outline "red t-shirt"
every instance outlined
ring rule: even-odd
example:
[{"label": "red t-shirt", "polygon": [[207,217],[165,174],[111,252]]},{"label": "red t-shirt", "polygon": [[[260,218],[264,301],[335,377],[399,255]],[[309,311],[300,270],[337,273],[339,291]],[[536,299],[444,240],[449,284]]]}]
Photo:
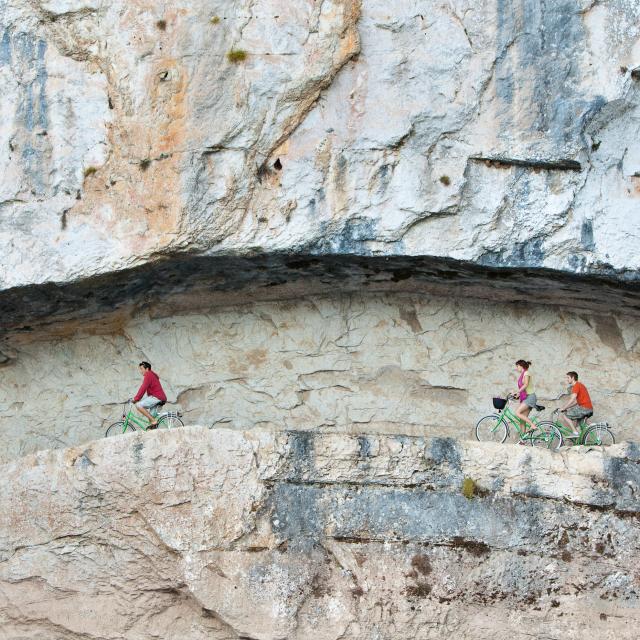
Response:
[{"label": "red t-shirt", "polygon": [[166,402],[167,398],[165,393],[163,390],[158,375],[149,369],[144,375],[142,384],[134,398],[134,402],[138,402],[142,398],[145,393],[158,399]]},{"label": "red t-shirt", "polygon": [[594,409],[588,392],[584,384],[580,382],[576,382],[572,389],[572,393],[576,395],[576,399],[579,406],[589,409]]}]

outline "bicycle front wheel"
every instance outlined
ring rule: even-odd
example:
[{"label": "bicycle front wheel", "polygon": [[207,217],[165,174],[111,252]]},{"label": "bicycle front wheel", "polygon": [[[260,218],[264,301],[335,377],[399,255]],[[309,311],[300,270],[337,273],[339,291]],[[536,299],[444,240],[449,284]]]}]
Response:
[{"label": "bicycle front wheel", "polygon": [[535,447],[546,448],[557,452],[563,445],[563,438],[562,434],[558,428],[553,422],[548,421],[544,421],[537,424],[536,428],[532,431],[531,436],[530,444]]},{"label": "bicycle front wheel", "polygon": [[158,429],[172,429],[182,427],[185,425],[180,418],[175,415],[165,415],[158,420]]},{"label": "bicycle front wheel", "polygon": [[481,418],[476,426],[475,431],[477,440],[481,442],[493,442],[504,443],[507,438],[508,434],[506,423],[502,417],[494,414]]},{"label": "bicycle front wheel", "polygon": [[[121,420],[109,426],[105,433],[105,437],[110,437],[118,435],[125,433],[125,422]],[[135,428],[131,425],[130,421],[126,428],[127,431],[135,431]]]},{"label": "bicycle front wheel", "polygon": [[607,446],[615,444],[615,436],[607,426],[592,425],[585,433],[582,444],[589,446]]}]

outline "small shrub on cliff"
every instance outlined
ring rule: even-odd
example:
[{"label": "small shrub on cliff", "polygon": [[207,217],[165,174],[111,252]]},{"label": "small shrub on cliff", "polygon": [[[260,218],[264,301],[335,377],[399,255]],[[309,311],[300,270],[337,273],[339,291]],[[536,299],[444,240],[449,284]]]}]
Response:
[{"label": "small shrub on cliff", "polygon": [[474,480],[470,478],[464,478],[461,489],[462,494],[468,499],[472,499],[476,495],[477,491],[477,486]]},{"label": "small shrub on cliff", "polygon": [[167,24],[165,20],[163,19],[156,21],[156,26],[159,30],[164,31],[166,30]]},{"label": "small shrub on cliff", "polygon": [[147,171],[151,164],[151,160],[148,158],[141,160],[139,165],[141,170],[143,171]]},{"label": "small shrub on cliff", "polygon": [[210,22],[212,25],[216,25],[220,23],[220,21],[221,21],[219,16],[213,16],[210,18]]},{"label": "small shrub on cliff", "polygon": [[442,175],[439,180],[440,180],[441,183],[446,186],[449,186],[451,182],[450,178],[446,175]]},{"label": "small shrub on cliff", "polygon": [[239,49],[231,49],[227,54],[228,60],[232,63],[238,63],[246,60],[248,54],[245,50]]},{"label": "small shrub on cliff", "polygon": [[95,174],[97,172],[97,168],[94,166],[90,166],[85,168],[84,173],[84,177],[86,178],[90,176]]}]

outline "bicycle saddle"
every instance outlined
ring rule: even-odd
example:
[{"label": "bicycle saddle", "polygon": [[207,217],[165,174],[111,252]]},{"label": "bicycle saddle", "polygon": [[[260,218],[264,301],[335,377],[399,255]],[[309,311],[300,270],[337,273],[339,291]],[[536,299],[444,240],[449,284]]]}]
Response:
[{"label": "bicycle saddle", "polygon": [[160,401],[159,405],[157,405],[161,407],[164,406],[166,403],[166,401]]},{"label": "bicycle saddle", "polygon": [[545,406],[540,405],[536,405],[535,408],[539,413],[545,409]]},{"label": "bicycle saddle", "polygon": [[584,417],[584,419],[588,418],[593,416],[593,412],[589,412],[591,413],[587,413]]}]

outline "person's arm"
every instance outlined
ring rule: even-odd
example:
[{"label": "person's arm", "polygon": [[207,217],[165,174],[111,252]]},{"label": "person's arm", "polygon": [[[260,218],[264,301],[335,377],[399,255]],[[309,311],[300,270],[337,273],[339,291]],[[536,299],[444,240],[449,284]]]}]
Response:
[{"label": "person's arm", "polygon": [[559,410],[562,412],[566,411],[569,408],[576,405],[577,403],[577,394],[573,393],[572,393],[569,398],[565,406]]},{"label": "person's arm", "polygon": [[133,402],[136,403],[141,399],[147,390],[150,384],[150,376],[145,373],[144,378],[143,376],[143,381],[136,395],[133,399]]}]

